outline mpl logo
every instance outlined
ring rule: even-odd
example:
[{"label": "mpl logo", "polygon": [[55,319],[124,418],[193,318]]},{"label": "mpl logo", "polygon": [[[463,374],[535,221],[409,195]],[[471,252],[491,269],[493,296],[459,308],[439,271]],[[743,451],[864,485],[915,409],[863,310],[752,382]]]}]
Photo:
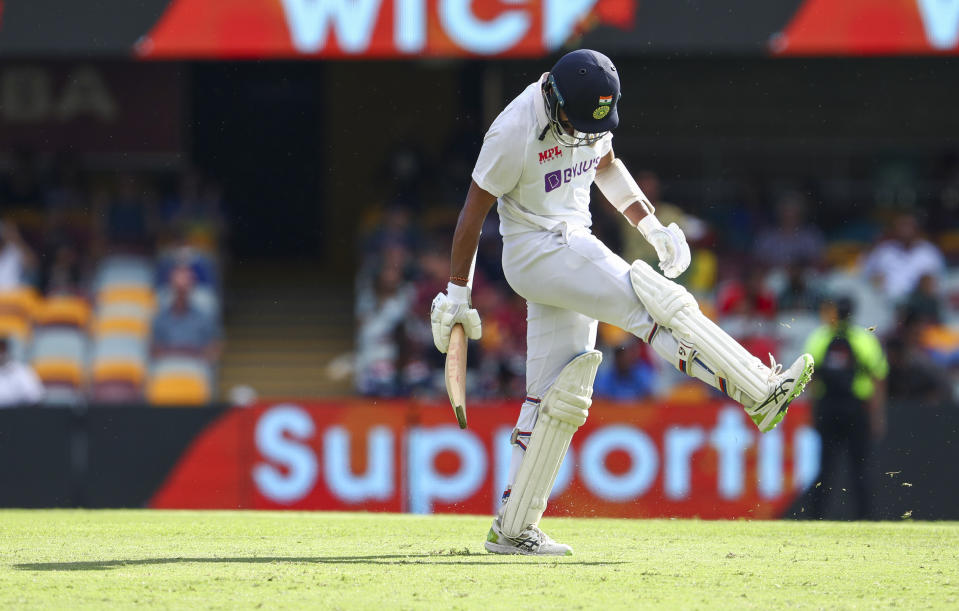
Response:
[{"label": "mpl logo", "polygon": [[559,146],[555,146],[550,149],[543,151],[539,153],[539,163],[542,164],[545,162],[551,161],[558,158],[562,156],[562,150]]}]

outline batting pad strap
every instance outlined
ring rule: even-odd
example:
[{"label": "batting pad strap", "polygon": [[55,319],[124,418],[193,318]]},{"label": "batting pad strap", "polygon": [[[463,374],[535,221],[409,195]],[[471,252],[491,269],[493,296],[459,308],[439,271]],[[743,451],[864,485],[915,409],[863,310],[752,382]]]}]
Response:
[{"label": "batting pad strap", "polygon": [[557,475],[574,433],[585,422],[591,402],[593,382],[602,357],[601,353],[594,350],[574,358],[561,372],[543,399],[538,417],[508,499],[503,508],[500,518],[502,530],[509,537],[517,537],[530,525],[536,525],[542,516]]},{"label": "batting pad strap", "polygon": [[630,269],[630,279],[635,292],[653,319],[661,325],[670,329],[676,337],[704,355],[734,386],[745,394],[740,401],[744,403],[762,401],[768,393],[771,370],[701,312],[696,301],[685,288],[659,274],[647,263],[637,259]]},{"label": "batting pad strap", "polygon": [[591,398],[569,392],[560,388],[556,388],[551,402],[543,405],[541,409],[541,414],[546,414],[560,421],[578,428],[584,424],[588,415],[588,410],[591,404]]},{"label": "batting pad strap", "polygon": [[606,198],[622,214],[633,202],[639,202],[643,207],[648,215],[653,215],[656,210],[638,185],[621,160],[617,158],[608,166],[602,170],[596,172],[594,182]]}]

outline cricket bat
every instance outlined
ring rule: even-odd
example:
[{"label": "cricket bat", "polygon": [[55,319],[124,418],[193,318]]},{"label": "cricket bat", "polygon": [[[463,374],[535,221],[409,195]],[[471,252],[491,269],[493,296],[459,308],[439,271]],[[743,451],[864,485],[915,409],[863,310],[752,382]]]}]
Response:
[{"label": "cricket bat", "polygon": [[445,380],[450,402],[459,425],[461,429],[467,429],[465,384],[467,357],[467,339],[462,324],[457,323],[452,327],[445,365]]}]

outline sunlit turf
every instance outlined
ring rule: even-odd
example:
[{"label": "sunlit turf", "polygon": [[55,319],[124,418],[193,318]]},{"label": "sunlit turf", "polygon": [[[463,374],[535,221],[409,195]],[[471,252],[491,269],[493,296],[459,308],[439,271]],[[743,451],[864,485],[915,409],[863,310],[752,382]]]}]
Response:
[{"label": "sunlit turf", "polygon": [[397,608],[509,609],[650,608],[677,609],[771,608],[864,609],[895,607],[902,609],[959,608],[959,523],[712,522],[688,520],[545,519],[542,526],[558,540],[572,544],[576,555],[560,559],[486,555],[482,545],[489,523],[488,517],[279,512],[228,512],[0,510],[0,609],[103,607],[392,609]]}]

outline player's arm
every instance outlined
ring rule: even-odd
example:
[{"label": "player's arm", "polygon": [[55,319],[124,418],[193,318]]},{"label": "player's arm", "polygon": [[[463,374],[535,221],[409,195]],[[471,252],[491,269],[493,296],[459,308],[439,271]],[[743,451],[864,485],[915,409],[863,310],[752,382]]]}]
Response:
[{"label": "player's arm", "polygon": [[497,197],[510,192],[517,185],[522,173],[527,143],[526,139],[516,137],[515,129],[511,128],[512,115],[504,111],[492,124],[484,137],[484,141],[473,170],[471,184],[454,233],[451,255],[451,276],[445,293],[439,293],[433,301],[431,309],[431,321],[434,343],[440,352],[446,353],[449,347],[452,328],[458,323],[462,325],[467,337],[475,340],[481,338],[481,324],[478,312],[471,307],[469,277],[483,222]]},{"label": "player's arm", "polygon": [[659,267],[668,278],[675,278],[688,268],[692,258],[682,230],[674,223],[664,227],[655,216],[655,208],[632,177],[621,160],[615,158],[612,149],[600,161],[597,167],[595,183],[607,200],[635,226],[649,243],[654,247],[660,260]]},{"label": "player's arm", "polygon": [[451,256],[451,266],[450,283],[460,286],[466,287],[474,254],[477,249],[481,229],[485,219],[497,198],[480,187],[475,181],[471,180],[465,203],[460,213],[454,234]]},{"label": "player's arm", "polygon": [[431,308],[431,324],[434,343],[440,352],[446,353],[449,347],[452,328],[455,324],[462,324],[467,337],[475,340],[481,337],[481,322],[477,310],[472,308],[469,284],[469,278],[474,256],[476,252],[483,222],[497,197],[482,189],[473,179],[470,186],[465,203],[460,213],[454,233],[451,254],[451,270],[450,279],[445,293],[439,293],[433,301]]}]

